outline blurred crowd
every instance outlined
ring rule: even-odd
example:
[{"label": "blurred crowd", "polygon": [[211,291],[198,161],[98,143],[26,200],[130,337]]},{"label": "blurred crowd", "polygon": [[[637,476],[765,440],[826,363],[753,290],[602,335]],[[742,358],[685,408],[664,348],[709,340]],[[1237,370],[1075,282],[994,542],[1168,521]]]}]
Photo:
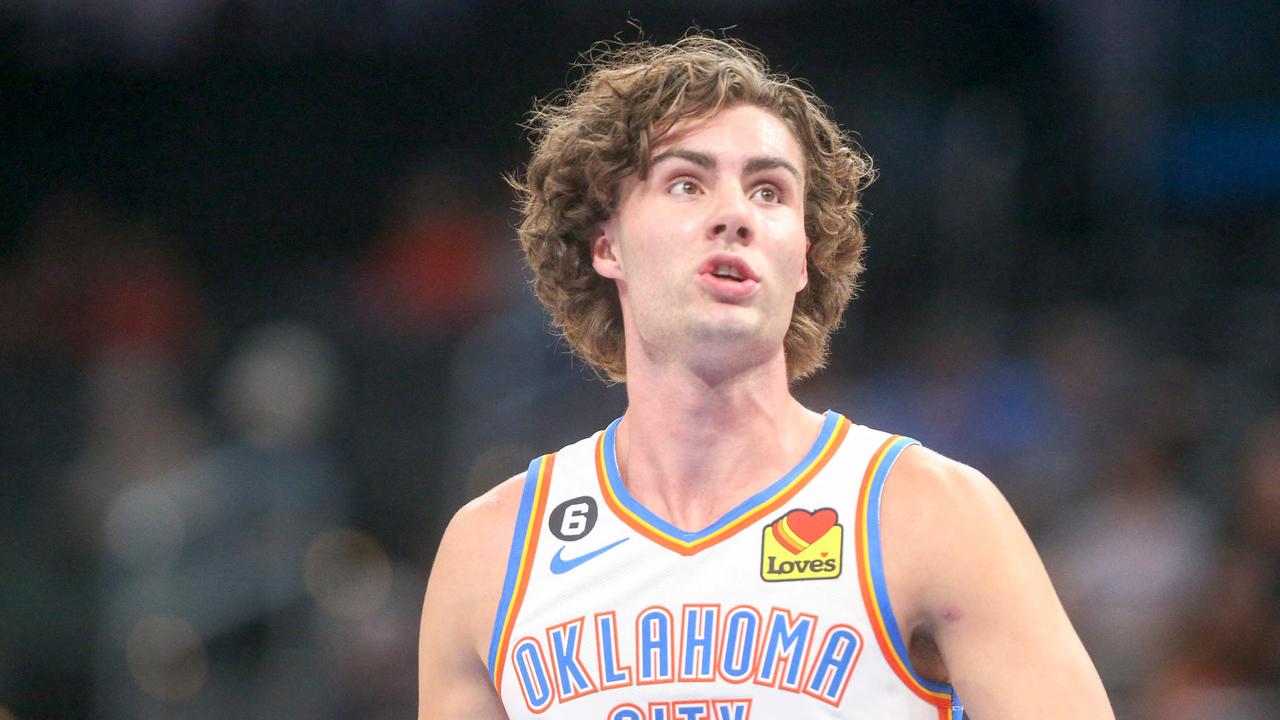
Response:
[{"label": "blurred crowd", "polygon": [[[0,78],[29,102],[0,128],[24,127],[42,141],[9,143],[16,162],[0,164],[0,718],[280,718],[370,719],[413,716],[416,701],[417,616],[436,544],[451,513],[470,499],[552,450],[606,425],[625,410],[625,388],[603,384],[557,340],[528,289],[498,172],[518,167],[520,153],[428,142],[394,165],[401,134],[427,132],[421,117],[383,100],[429,102],[398,91],[358,97],[374,120],[335,120],[321,87],[369,93],[387,71],[367,58],[379,35],[361,25],[365,46],[325,48],[313,65],[290,60],[302,80],[259,79],[279,56],[252,51],[255,2],[191,4],[233,10],[198,67],[104,70],[0,12],[0,41],[16,38],[40,50],[0,55]],[[1275,43],[1233,45],[1225,28],[1248,26],[1262,10],[1217,23],[1208,3],[1157,4],[1165,9],[1143,16],[1144,3],[873,4],[852,30],[805,26],[794,45],[780,44],[783,64],[806,55],[807,44],[827,47],[835,67],[815,62],[798,70],[860,132],[883,177],[867,196],[870,246],[861,294],[833,341],[829,370],[795,388],[802,401],[856,422],[908,435],[979,469],[999,485],[1033,536],[1047,569],[1123,718],[1258,720],[1280,714],[1280,97],[1243,103],[1265,74],[1236,73],[1232,84],[1184,59],[1232,46],[1237,68],[1268,67]],[[34,99],[85,98],[84,86],[171,110],[157,152],[120,118],[106,135],[125,150],[73,134],[56,142],[36,127],[56,113]],[[447,83],[471,71],[496,89],[517,67],[495,60],[512,45],[451,36],[419,16],[415,31],[440,44],[411,57],[413,82],[432,77],[429,60],[456,53]],[[519,108],[497,110],[498,99],[445,99],[454,134],[483,118],[513,144]],[[1217,139],[1222,161],[1259,148],[1244,177],[1204,170],[1202,139]],[[597,21],[560,39],[575,51],[618,30],[621,15],[598,9]],[[900,60],[899,41],[918,49],[943,36],[946,61]],[[530,80],[540,93],[560,85],[571,57],[545,53],[550,75]],[[86,168],[62,177],[9,183],[25,166]],[[465,29],[484,3],[437,4]],[[164,103],[197,88],[210,116]],[[1182,63],[1178,83],[1151,80],[1156,60]],[[761,8],[746,13],[761,37],[779,20]],[[556,9],[527,11],[544,30],[564,21]],[[147,46],[145,62],[173,62],[174,47]],[[84,137],[112,120],[86,108]],[[335,28],[356,14],[355,4],[333,3]],[[853,36],[859,67],[837,51]],[[737,34],[767,46],[749,21]],[[370,167],[339,155],[371,155]]]}]

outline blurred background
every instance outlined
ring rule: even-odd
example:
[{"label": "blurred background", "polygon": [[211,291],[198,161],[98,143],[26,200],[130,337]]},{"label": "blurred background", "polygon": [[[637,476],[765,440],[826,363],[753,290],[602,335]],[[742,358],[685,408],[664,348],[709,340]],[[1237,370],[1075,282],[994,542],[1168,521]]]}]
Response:
[{"label": "blurred background", "polygon": [[547,330],[514,241],[513,197],[501,178],[528,154],[520,122],[533,100],[565,86],[579,53],[608,37],[674,39],[693,23],[755,43],[778,69],[806,78],[878,162],[881,177],[868,193],[869,269],[824,373],[796,390],[808,405],[912,436],[989,474],[1024,518],[1123,718],[1280,718],[1280,47],[1277,3],[1138,0],[763,2],[486,2],[482,0],[6,0],[0,13],[0,718],[405,718],[415,713],[417,614],[442,526],[462,502],[523,468],[531,457],[587,435],[624,411],[624,389],[602,385]]}]

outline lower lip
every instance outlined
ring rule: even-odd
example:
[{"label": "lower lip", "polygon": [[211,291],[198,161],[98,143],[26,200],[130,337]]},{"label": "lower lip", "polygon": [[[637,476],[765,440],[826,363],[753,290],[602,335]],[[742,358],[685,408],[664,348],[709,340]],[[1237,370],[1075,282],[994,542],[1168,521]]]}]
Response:
[{"label": "lower lip", "polygon": [[715,296],[722,299],[735,300],[745,298],[754,293],[759,286],[758,282],[750,279],[736,280],[718,277],[710,273],[699,273],[699,280],[703,287],[707,289]]}]

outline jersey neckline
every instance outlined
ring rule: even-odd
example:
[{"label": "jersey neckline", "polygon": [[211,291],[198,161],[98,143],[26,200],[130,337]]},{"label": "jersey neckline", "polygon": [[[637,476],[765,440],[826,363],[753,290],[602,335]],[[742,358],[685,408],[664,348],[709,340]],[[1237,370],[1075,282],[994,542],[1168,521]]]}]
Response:
[{"label": "jersey neckline", "polygon": [[821,430],[804,457],[789,471],[770,485],[748,498],[702,530],[688,531],[676,527],[652,512],[630,494],[622,480],[616,458],[616,430],[622,418],[615,419],[597,438],[595,456],[597,475],[603,498],[615,515],[634,530],[658,544],[683,555],[692,555],[727,539],[792,498],[824,467],[838,448],[849,430],[850,422],[837,412],[826,410]]}]

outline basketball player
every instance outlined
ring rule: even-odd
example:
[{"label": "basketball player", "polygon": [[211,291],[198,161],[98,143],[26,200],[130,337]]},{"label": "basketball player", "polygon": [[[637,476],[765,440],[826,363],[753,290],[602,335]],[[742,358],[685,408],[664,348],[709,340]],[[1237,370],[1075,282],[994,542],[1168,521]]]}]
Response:
[{"label": "basketball player", "polygon": [[945,719],[961,717],[961,702],[975,720],[1112,718],[1106,694],[1023,528],[1000,494],[983,475],[904,438],[863,427],[835,412],[814,413],[792,398],[788,384],[817,370],[858,275],[864,238],[857,211],[871,164],[827,116],[819,101],[786,77],[769,74],[759,56],[732,42],[692,36],[669,46],[630,45],[601,56],[569,95],[534,111],[534,152],[523,183],[522,241],[539,296],[576,352],[609,378],[627,383],[625,416],[588,438],[546,456],[459,511],[444,536],[426,593],[420,643],[420,719],[427,720],[534,718],[601,720],[780,720],[786,718]]}]

